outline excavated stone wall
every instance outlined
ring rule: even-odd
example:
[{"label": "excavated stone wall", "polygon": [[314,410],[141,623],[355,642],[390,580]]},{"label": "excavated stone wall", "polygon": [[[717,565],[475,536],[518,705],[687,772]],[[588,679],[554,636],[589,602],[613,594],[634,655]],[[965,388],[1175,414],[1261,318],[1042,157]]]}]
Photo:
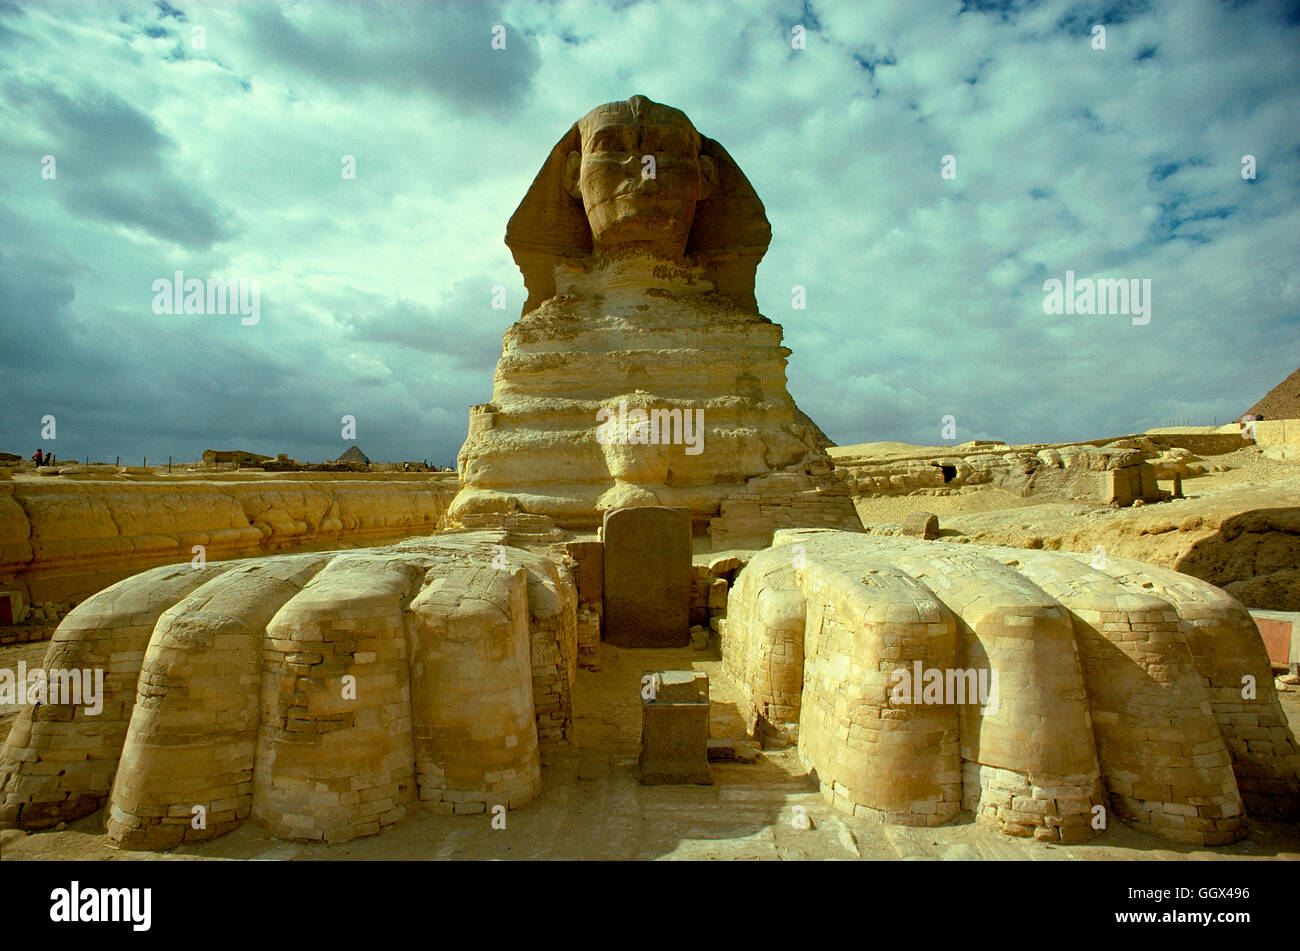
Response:
[{"label": "excavated stone wall", "polygon": [[192,561],[195,546],[203,546],[204,559],[213,560],[297,546],[432,532],[441,527],[453,492],[439,479],[330,479],[241,478],[237,480],[89,481],[57,479],[0,481],[0,586],[22,589],[28,602],[79,600],[118,580],[154,565]]}]

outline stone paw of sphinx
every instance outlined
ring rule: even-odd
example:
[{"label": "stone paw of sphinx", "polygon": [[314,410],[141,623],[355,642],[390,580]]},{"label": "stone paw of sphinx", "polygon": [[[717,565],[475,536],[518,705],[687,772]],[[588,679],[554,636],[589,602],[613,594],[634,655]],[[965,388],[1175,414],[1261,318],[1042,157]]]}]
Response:
[{"label": "stone paw of sphinx", "polygon": [[[1248,612],[1221,589],[1175,572],[1113,556],[1095,568],[1087,555],[974,546],[794,528],[752,557],[731,586],[722,634],[724,665],[741,687],[742,710],[754,735],[797,738],[799,755],[836,809],[891,824],[940,825],[966,812],[1002,833],[1067,843],[1090,838],[1115,815],[1157,836],[1202,846],[1233,843],[1245,834],[1245,813],[1294,818],[1300,810],[1300,754],[1274,691],[1268,659]],[[109,840],[125,848],[161,848],[216,837],[250,818],[282,839],[341,841],[383,830],[421,803],[437,812],[464,814],[522,806],[540,793],[540,744],[565,740],[571,722],[577,594],[569,563],[508,546],[504,532],[479,531],[410,540],[390,547],[153,569],[98,593],[64,618],[45,661],[47,670],[100,669],[105,675],[98,709],[56,701],[24,709],[0,755],[0,825],[39,830],[104,808]]]},{"label": "stone paw of sphinx", "polygon": [[436,811],[466,813],[521,806],[540,792],[539,732],[562,736],[570,720],[566,666],[559,650],[565,617],[575,611],[574,585],[566,570],[543,557],[502,545],[505,533],[481,532],[406,541],[389,547],[152,569],[103,590],[76,608],[58,628],[46,659],[46,669],[105,671],[100,710],[56,702],[24,708],[0,756],[0,825],[38,830],[103,808],[110,841],[125,848],[165,848],[222,835],[249,818],[283,839],[340,841],[380,831],[421,802]]},{"label": "stone paw of sphinx", "polygon": [[1088,555],[866,536],[833,531],[778,530],[773,547],[757,554],[739,576],[729,598],[723,645],[725,666],[743,686],[745,714],[754,733],[798,738],[800,757],[818,778],[823,795],[840,810],[905,825],[941,825],[964,809],[1003,833],[1069,843],[1094,836],[1111,812],[1162,838],[1202,845],[1230,844],[1244,836],[1244,812],[1291,819],[1300,814],[1300,753],[1274,690],[1269,659],[1250,614],[1234,598],[1208,583],[1145,563],[1113,557],[1094,568]]}]

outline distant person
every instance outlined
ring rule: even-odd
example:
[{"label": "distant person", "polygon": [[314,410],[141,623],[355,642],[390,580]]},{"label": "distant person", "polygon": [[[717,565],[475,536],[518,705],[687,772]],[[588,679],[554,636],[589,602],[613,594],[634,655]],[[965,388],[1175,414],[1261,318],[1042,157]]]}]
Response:
[{"label": "distant person", "polygon": [[405,473],[410,471],[410,466],[409,462],[404,462],[403,465]]},{"label": "distant person", "polygon": [[41,467],[44,463],[42,450],[38,448],[32,457],[36,467]]},{"label": "distant person", "polygon": [[46,460],[45,462],[46,466],[55,466],[55,457],[53,453],[46,454]]}]

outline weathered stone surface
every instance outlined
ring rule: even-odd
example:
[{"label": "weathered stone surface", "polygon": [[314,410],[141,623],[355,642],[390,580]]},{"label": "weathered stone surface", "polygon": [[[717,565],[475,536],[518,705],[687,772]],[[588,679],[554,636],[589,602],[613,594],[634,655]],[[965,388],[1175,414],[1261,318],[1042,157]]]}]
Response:
[{"label": "weathered stone surface", "polygon": [[15,590],[0,591],[0,625],[13,625],[18,623],[26,616],[27,610],[22,592]]},{"label": "weathered stone surface", "polygon": [[597,602],[580,605],[577,621],[577,662],[579,666],[594,671],[600,671],[601,617],[601,605]]},{"label": "weathered stone surface", "polygon": [[606,513],[603,531],[604,575],[604,639],[615,645],[633,647],[660,647],[683,646],[689,642],[691,566],[691,528],[689,516],[684,511],[654,506],[618,510]]},{"label": "weathered stone surface", "polygon": [[1135,440],[1120,440],[1104,446],[1085,444],[1013,447],[995,443],[970,443],[958,446],[929,448],[896,444],[869,444],[831,448],[837,474],[855,498],[884,495],[951,494],[983,486],[999,488],[1019,496],[1084,499],[1128,505],[1137,498],[1156,502],[1163,497],[1155,483],[1155,472],[1144,456],[1159,453],[1163,445],[1153,438],[1145,438],[1140,449]]},{"label": "weathered stone surface", "polygon": [[[35,829],[75,819],[105,805],[109,838],[126,848],[163,848],[220,835],[250,817],[282,838],[339,841],[378,832],[403,817],[416,801],[462,814],[522,805],[540,792],[539,743],[564,739],[572,716],[570,697],[576,662],[576,588],[568,570],[542,556],[503,545],[504,533],[482,532],[416,539],[388,547],[156,569],[110,587],[77,607],[60,625],[46,659],[47,669],[105,668],[102,710],[60,702],[24,708],[0,755],[0,824]],[[188,822],[196,805],[206,810],[207,828],[193,829]]]},{"label": "weathered stone surface", "polygon": [[[815,476],[803,472],[783,471],[749,479],[742,492],[733,493],[721,502],[719,516],[710,521],[709,529],[712,546],[716,550],[738,547],[764,548],[769,546],[774,531],[780,528],[801,527],[820,527],[860,532],[862,526],[854,507],[848,483],[838,472],[820,472]],[[808,466],[810,473],[821,466]]]},{"label": "weathered stone surface", "polygon": [[106,477],[94,482],[57,480],[8,482],[0,485],[0,582],[27,589],[29,601],[79,599],[153,565],[192,560],[199,545],[208,561],[299,544],[434,531],[441,527],[452,493],[437,479],[313,473],[250,476],[233,473],[205,478],[161,478],[150,473],[137,482]]},{"label": "weathered stone surface", "polygon": [[[1231,843],[1243,834],[1245,812],[1293,820],[1300,811],[1300,753],[1278,702],[1263,641],[1247,611],[1222,590],[1178,573],[1110,555],[1097,569],[1087,555],[805,530],[778,532],[776,547],[755,554],[730,585],[727,619],[719,618],[725,666],[741,683],[740,711],[759,740],[793,739],[835,808],[895,824],[939,825],[964,808],[1004,834],[1068,843],[1089,838],[1097,805],[1159,836],[1203,846]],[[104,668],[102,710],[55,702],[22,711],[0,755],[0,825],[42,829],[105,808],[109,836],[124,847],[153,849],[216,836],[251,818],[280,837],[337,841],[381,831],[419,803],[452,815],[522,805],[540,791],[539,745],[563,731],[577,651],[577,588],[567,565],[502,545],[503,531],[414,540],[386,548],[154,569],[91,598],[64,619],[45,662],[47,669]],[[693,671],[657,673],[643,703],[643,782],[708,783],[708,679]],[[196,805],[207,810],[205,830],[186,823]]]},{"label": "weathered stone surface", "polygon": [[[490,402],[471,409],[468,437],[458,456],[463,485],[450,510],[453,519],[477,512],[519,510],[553,516],[561,527],[590,527],[608,510],[636,504],[688,508],[699,521],[718,514],[720,501],[741,490],[749,478],[788,468],[829,473],[825,436],[797,409],[787,390],[781,328],[757,312],[753,273],[771,238],[761,201],[725,149],[697,132],[683,113],[640,97],[599,107],[571,128],[556,145],[509,224],[506,238],[530,293],[520,320],[506,332]],[[642,164],[625,160],[624,148],[656,154],[657,172],[653,179],[642,178]]]},{"label": "weathered stone surface", "polygon": [[918,511],[911,513],[905,518],[902,529],[903,535],[925,539],[935,539],[939,537],[939,522],[937,516],[931,513]]},{"label": "weathered stone surface", "polygon": [[[1074,842],[1091,835],[1092,807],[1100,804],[1160,835],[1207,845],[1233,841],[1244,834],[1243,805],[1264,815],[1295,815],[1300,808],[1300,754],[1268,679],[1268,659],[1249,613],[1229,595],[1193,578],[1123,558],[1107,557],[1104,570],[1091,567],[1090,556],[810,531],[778,532],[776,546],[754,556],[731,589],[723,662],[745,687],[743,711],[756,736],[798,736],[801,756],[821,779],[823,795],[844,811],[908,825],[940,824],[963,807],[1003,833]],[[896,693],[906,672],[939,672],[935,696]],[[1241,685],[1246,674],[1259,686],[1256,698],[1243,703]],[[1197,815],[1198,827],[1171,823],[1168,816]],[[969,698],[982,673],[991,691]]]},{"label": "weathered stone surface", "polygon": [[640,780],[643,784],[711,784],[713,780],[708,764],[709,697],[707,676],[690,671],[668,671],[650,674],[653,682],[652,697],[642,693],[642,748],[639,760]]},{"label": "weathered stone surface", "polygon": [[707,702],[709,698],[709,684],[707,675],[698,671],[678,671],[651,672],[653,701],[664,703],[692,703]]},{"label": "weathered stone surface", "polygon": [[727,737],[723,738],[708,738],[707,743],[707,757],[710,762],[726,762],[735,761],[737,757],[736,741],[732,738]]},{"label": "weathered stone surface", "polygon": [[599,603],[603,597],[603,580],[604,562],[603,543],[599,541],[583,540],[562,543],[557,547],[570,557],[574,559],[578,566],[575,577],[578,587],[580,603]]}]

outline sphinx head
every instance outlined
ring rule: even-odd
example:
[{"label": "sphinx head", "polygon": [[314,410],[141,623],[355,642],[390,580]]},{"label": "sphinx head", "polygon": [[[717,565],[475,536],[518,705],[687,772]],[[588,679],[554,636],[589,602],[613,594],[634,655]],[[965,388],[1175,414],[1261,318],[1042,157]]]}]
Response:
[{"label": "sphinx head", "polygon": [[627,248],[639,248],[672,260],[683,257],[698,203],[707,198],[717,183],[717,170],[710,156],[701,154],[701,137],[684,113],[677,109],[652,102],[642,95],[627,100],[599,106],[578,122],[581,150],[570,151],[564,160],[563,185],[566,193],[583,203],[595,250],[606,254]]},{"label": "sphinx head", "polygon": [[772,235],[761,202],[738,166],[718,143],[700,134],[682,111],[635,95],[629,100],[602,104],[573,125],[554,148],[507,227],[506,242],[524,276],[528,292],[525,314],[555,294],[554,267],[563,262],[637,249],[676,262],[701,265],[717,290],[745,309],[755,311],[754,273]]}]

